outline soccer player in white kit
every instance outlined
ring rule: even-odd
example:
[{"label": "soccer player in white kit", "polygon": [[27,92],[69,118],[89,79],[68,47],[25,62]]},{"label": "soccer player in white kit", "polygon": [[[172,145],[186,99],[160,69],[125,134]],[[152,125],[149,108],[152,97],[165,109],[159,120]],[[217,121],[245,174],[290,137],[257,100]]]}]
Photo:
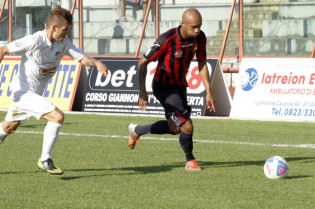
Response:
[{"label": "soccer player in white kit", "polygon": [[4,121],[0,123],[0,143],[2,143],[8,135],[13,133],[17,129],[19,125],[27,120],[32,116],[38,119],[44,119],[48,121],[44,131],[42,153],[38,162],[38,167],[51,174],[60,175],[64,172],[54,164],[51,158],[51,154],[58,137],[59,130],[64,120],[64,113],[52,103],[42,96],[47,82],[56,72],[63,55],[67,53],[75,60],[86,66],[95,66],[100,74],[104,76],[108,75],[108,69],[103,63],[91,57],[84,55],[82,51],[73,45],[67,36],[71,30],[73,17],[69,11],[60,7],[57,7],[51,11],[47,19],[46,26],[44,30],[37,32],[33,34],[12,42],[4,46],[0,47],[0,63],[5,55],[13,53],[22,54],[19,71],[10,85],[12,92],[13,103],[9,108]]}]

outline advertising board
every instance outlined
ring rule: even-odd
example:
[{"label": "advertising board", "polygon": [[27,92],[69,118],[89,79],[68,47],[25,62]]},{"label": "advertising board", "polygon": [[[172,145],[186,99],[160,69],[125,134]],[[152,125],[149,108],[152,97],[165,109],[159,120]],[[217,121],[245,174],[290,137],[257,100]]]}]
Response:
[{"label": "advertising board", "polygon": [[241,64],[239,74],[239,80],[236,87],[230,117],[232,118],[251,119],[294,121],[315,121],[315,60],[311,58],[294,58],[290,59],[276,58],[244,58]]},{"label": "advertising board", "polygon": [[[164,111],[157,100],[153,95],[151,85],[157,62],[152,62],[148,65],[146,83],[146,87],[148,94],[148,103],[146,111],[139,110],[138,103],[139,84],[138,79],[138,59],[104,58],[99,59],[106,64],[110,71],[107,77],[102,77],[95,68],[92,68],[89,73],[84,96],[83,107],[83,111],[125,114],[141,114],[164,115]],[[187,92],[188,103],[192,108],[192,116],[205,116],[205,90],[199,75],[198,65],[197,61],[192,61],[186,77],[189,86]],[[213,80],[214,73],[217,67],[218,60],[207,60],[211,84]]]},{"label": "advertising board", "polygon": [[[48,82],[44,92],[43,96],[48,98],[52,102],[60,109],[66,111],[70,111],[72,107],[73,101],[75,94],[80,72],[80,67],[78,62],[73,60],[69,57],[64,57],[61,62],[55,75]],[[9,84],[20,69],[20,64],[21,58],[16,56],[6,56],[2,61],[0,65],[0,109],[7,109],[12,102],[11,95],[11,90]]]}]

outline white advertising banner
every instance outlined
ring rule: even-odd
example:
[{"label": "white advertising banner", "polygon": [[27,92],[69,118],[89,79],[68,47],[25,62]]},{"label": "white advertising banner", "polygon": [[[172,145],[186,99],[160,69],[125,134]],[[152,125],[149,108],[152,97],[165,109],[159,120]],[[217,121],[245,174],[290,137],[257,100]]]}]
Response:
[{"label": "white advertising banner", "polygon": [[241,64],[239,74],[239,80],[236,87],[230,115],[231,118],[246,119],[271,120],[296,121],[315,121],[315,59],[309,58],[243,58]]}]

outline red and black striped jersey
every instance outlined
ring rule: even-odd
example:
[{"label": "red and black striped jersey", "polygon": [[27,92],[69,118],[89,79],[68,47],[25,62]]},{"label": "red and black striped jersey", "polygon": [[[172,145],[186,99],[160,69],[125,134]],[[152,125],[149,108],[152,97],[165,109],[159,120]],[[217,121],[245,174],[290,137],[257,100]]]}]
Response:
[{"label": "red and black striped jersey", "polygon": [[206,60],[206,36],[202,30],[197,37],[188,39],[183,39],[180,33],[180,26],[176,28],[173,28],[162,34],[158,38],[147,52],[144,53],[144,57],[151,61],[159,60],[158,61],[154,77],[154,81],[164,85],[177,86],[188,86],[186,76],[188,70],[191,62],[195,55],[198,62]]}]

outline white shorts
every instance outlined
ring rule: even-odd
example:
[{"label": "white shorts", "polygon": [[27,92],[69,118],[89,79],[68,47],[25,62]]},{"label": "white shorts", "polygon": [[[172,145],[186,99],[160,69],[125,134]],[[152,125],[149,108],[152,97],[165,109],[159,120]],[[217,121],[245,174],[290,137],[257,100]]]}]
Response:
[{"label": "white shorts", "polygon": [[27,92],[20,95],[14,95],[14,97],[18,97],[20,99],[17,101],[13,102],[13,103],[9,108],[7,114],[5,118],[6,121],[19,121],[23,122],[27,120],[32,116],[39,120],[43,115],[52,111],[57,107],[51,102],[44,97],[39,95],[32,92]]}]

